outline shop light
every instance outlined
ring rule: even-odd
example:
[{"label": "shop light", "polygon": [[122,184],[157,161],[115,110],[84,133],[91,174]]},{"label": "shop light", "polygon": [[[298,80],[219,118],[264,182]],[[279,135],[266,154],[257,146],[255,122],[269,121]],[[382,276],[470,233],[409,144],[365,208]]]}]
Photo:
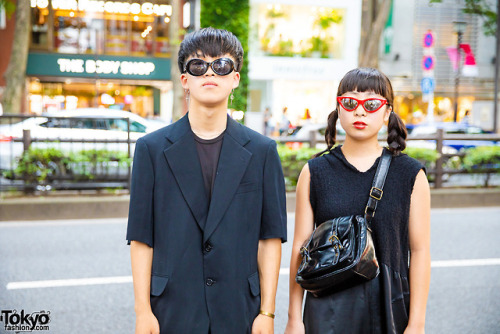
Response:
[{"label": "shop light", "polygon": [[191,7],[189,2],[186,2],[183,7],[183,24],[184,28],[188,28],[191,24],[190,20],[191,18]]},{"label": "shop light", "polygon": [[135,20],[133,21],[138,21],[139,19],[140,18],[136,15],[136,17],[135,15],[133,19]]},{"label": "shop light", "polygon": [[111,96],[109,94],[103,93],[101,96],[101,102],[102,104],[111,105],[115,103],[115,99]]},{"label": "shop light", "polygon": [[[87,0],[52,0],[52,8],[55,10],[64,10],[96,12],[115,14],[131,14],[138,15],[136,14],[163,16],[167,15],[172,16],[172,5],[154,4],[150,2],[138,3],[132,3],[121,1],[109,1]],[[49,4],[49,0],[31,0],[31,7],[37,7],[41,9],[47,8]]]},{"label": "shop light", "polygon": [[132,104],[133,102],[133,96],[131,95],[126,95],[125,94],[124,99],[125,104]]},{"label": "shop light", "polygon": [[76,14],[72,11],[71,13],[70,11],[70,17],[74,17],[75,15]]},{"label": "shop light", "polygon": [[31,7],[35,8],[36,7],[41,8],[39,9],[47,8],[48,6],[48,0],[31,0]]},{"label": "shop light", "polygon": [[170,19],[167,15],[164,20],[165,23],[169,23],[170,21]]}]

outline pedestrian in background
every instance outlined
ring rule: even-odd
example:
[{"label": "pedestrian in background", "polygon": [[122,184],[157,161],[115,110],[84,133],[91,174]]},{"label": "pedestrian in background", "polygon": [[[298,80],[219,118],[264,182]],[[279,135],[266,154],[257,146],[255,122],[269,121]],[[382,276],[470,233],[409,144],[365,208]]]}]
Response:
[{"label": "pedestrian in background", "polygon": [[[405,148],[406,128],[393,109],[393,91],[389,79],[376,69],[360,68],[348,72],[340,82],[336,109],[329,115],[326,136],[327,148],[304,166],[298,181],[295,230],[290,269],[289,318],[285,334],[306,333],[424,333],[426,305],[430,278],[430,192],[423,164],[400,152]],[[384,150],[388,150],[393,155],[383,191],[383,195],[371,224],[380,273],[375,279],[323,297],[316,297],[307,292],[303,318],[302,313],[303,288],[294,281],[301,259],[299,250],[318,224],[333,218],[364,213],[377,166]],[[346,133],[345,143],[341,146],[335,147],[336,120],[339,120]],[[388,148],[379,146],[377,135],[380,129],[388,122]]]},{"label": "pedestrian in background", "polygon": [[281,255],[281,242],[286,240],[286,218],[284,178],[275,142],[268,138],[241,125],[227,115],[228,99],[234,89],[238,87],[243,59],[243,49],[237,38],[228,31],[211,28],[205,28],[187,35],[181,44],[178,56],[181,83],[188,97],[188,114],[175,123],[141,138],[137,141],[133,167],[127,239],[131,246],[131,256],[135,298],[136,333],[185,333],[196,334],[273,333],[275,302]]},{"label": "pedestrian in background", "polygon": [[279,132],[280,136],[282,135],[286,135],[289,129],[291,124],[287,114],[288,108],[286,107],[283,108],[282,116],[281,120],[279,124]]}]

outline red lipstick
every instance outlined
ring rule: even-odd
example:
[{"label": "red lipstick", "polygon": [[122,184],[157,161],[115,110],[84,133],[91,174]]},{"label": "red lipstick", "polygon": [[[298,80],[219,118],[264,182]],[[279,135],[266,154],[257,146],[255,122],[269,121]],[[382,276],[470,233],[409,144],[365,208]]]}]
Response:
[{"label": "red lipstick", "polygon": [[363,122],[358,121],[353,123],[354,127],[358,129],[362,129],[366,128],[367,124]]}]

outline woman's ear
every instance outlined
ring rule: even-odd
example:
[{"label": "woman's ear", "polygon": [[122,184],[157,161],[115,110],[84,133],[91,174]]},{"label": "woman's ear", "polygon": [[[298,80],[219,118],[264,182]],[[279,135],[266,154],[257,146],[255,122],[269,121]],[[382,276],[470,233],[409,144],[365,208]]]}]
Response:
[{"label": "woman's ear", "polygon": [[384,115],[384,122],[386,122],[386,124],[389,120],[389,118],[391,114],[392,110],[392,106],[388,106],[390,107],[387,107]]}]

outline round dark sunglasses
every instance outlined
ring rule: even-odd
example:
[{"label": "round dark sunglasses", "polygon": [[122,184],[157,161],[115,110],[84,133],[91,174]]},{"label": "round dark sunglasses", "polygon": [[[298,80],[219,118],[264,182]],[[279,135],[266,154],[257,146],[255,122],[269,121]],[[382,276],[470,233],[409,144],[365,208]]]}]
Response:
[{"label": "round dark sunglasses", "polygon": [[387,100],[384,99],[372,98],[361,100],[351,97],[337,97],[337,100],[342,106],[346,111],[352,111],[357,108],[360,103],[367,112],[372,113],[377,111],[383,106],[387,104]]},{"label": "round dark sunglasses", "polygon": [[218,75],[223,76],[230,74],[234,69],[234,62],[229,58],[219,58],[209,63],[201,59],[192,59],[188,61],[185,67],[184,71],[194,76],[202,76],[207,72],[209,67],[211,68],[214,73]]}]

